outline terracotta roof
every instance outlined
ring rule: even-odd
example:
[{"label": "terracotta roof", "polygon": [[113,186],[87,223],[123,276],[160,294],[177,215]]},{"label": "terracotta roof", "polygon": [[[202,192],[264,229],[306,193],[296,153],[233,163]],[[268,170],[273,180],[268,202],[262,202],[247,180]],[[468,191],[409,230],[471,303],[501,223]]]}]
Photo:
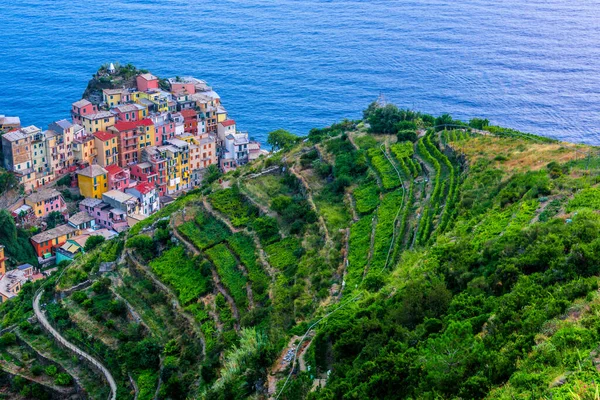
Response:
[{"label": "terracotta roof", "polygon": [[114,175],[124,171],[123,170],[123,169],[117,165],[116,164],[112,164],[105,167],[105,170],[109,173],[107,174]]},{"label": "terracotta roof", "polygon": [[105,131],[98,131],[93,134],[95,137],[102,141],[107,141],[111,139],[116,137],[116,135]]},{"label": "terracotta roof", "polygon": [[153,124],[152,120],[148,119],[142,119],[144,120],[136,121],[122,121],[118,122],[113,126],[120,132],[135,129],[139,126],[152,126]]},{"label": "terracotta roof", "polygon": [[222,125],[225,127],[235,125],[235,120],[233,120],[227,119],[229,120],[222,121],[221,124]]},{"label": "terracotta roof", "polygon": [[196,117],[197,115],[196,111],[192,109],[185,109],[180,111],[181,115],[185,118],[192,117]]},{"label": "terracotta roof", "polygon": [[150,184],[147,182],[142,182],[135,186],[135,189],[142,194],[146,194],[153,190],[154,190],[154,186]]}]

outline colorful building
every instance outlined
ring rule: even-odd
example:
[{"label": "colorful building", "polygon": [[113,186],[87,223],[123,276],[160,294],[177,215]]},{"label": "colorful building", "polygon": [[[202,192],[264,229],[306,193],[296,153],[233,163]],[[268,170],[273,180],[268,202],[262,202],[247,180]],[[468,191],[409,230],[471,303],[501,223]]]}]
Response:
[{"label": "colorful building", "polygon": [[93,164],[77,172],[78,178],[78,185],[82,196],[86,197],[99,199],[102,198],[102,194],[108,191],[108,183],[107,170],[98,165]]},{"label": "colorful building", "polygon": [[104,228],[114,230],[117,232],[121,232],[125,230],[129,227],[127,220],[127,215],[125,211],[115,208],[99,199],[87,198],[80,202],[80,210],[87,212],[95,218],[96,224]]},{"label": "colorful building", "polygon": [[97,162],[100,166],[105,167],[118,163],[118,138],[116,134],[104,131],[101,131],[93,133],[96,152],[96,158]]},{"label": "colorful building", "polygon": [[167,193],[166,183],[167,177],[166,173],[167,169],[166,166],[167,160],[161,157],[160,153],[154,145],[145,149],[142,158],[143,162],[136,164],[131,167],[131,177],[140,182],[145,182],[150,184],[157,188],[159,196],[165,196]]},{"label": "colorful building", "polygon": [[35,173],[32,167],[32,154],[31,150],[32,144],[32,137],[24,134],[21,130],[17,130],[2,135],[2,151],[5,169],[14,173],[20,183],[26,192],[32,191],[36,185]]},{"label": "colorful building", "polygon": [[2,245],[0,245],[0,276],[3,276],[6,272],[6,262],[8,259],[5,255],[5,247]]},{"label": "colorful building", "polygon": [[148,113],[147,107],[143,106],[144,105],[133,103],[135,104],[126,104],[117,106],[111,109],[111,112],[116,115],[118,121],[136,121],[141,120],[147,117]]},{"label": "colorful building", "polygon": [[31,207],[34,214],[37,218],[45,218],[49,213],[54,212],[67,213],[67,206],[65,201],[60,192],[53,188],[43,188],[38,191],[30,195],[25,198],[25,204]]},{"label": "colorful building", "polygon": [[97,113],[98,111],[97,107],[89,101],[85,99],[82,99],[72,104],[71,113],[72,120],[76,124],[83,125],[83,117],[89,115]]},{"label": "colorful building", "polygon": [[4,274],[0,278],[0,296],[3,302],[17,296],[24,284],[29,281],[33,281],[44,278],[42,274],[36,272],[33,266],[29,264],[24,264]]},{"label": "colorful building", "polygon": [[130,173],[129,169],[124,169],[120,167],[116,164],[113,164],[106,167],[107,174],[108,186],[109,190],[114,190],[125,191],[130,185]]},{"label": "colorful building", "polygon": [[21,127],[20,117],[11,117],[10,116],[0,115],[0,131],[7,132],[20,129]]},{"label": "colorful building", "polygon": [[139,91],[146,92],[152,89],[159,89],[159,81],[157,77],[149,73],[144,74],[136,76],[136,81],[137,87]]},{"label": "colorful building", "polygon": [[95,140],[94,136],[86,132],[85,134],[75,138],[73,142],[73,154],[75,163],[81,165],[93,165],[96,161],[97,153],[95,144]]},{"label": "colorful building", "polygon": [[158,192],[155,186],[151,184],[146,182],[142,182],[132,188],[126,189],[126,193],[132,195],[138,199],[139,203],[139,212],[143,215],[148,216],[158,211],[160,206]]},{"label": "colorful building", "polygon": [[82,116],[82,124],[84,128],[87,133],[92,134],[99,131],[106,131],[110,127],[114,125],[116,121],[116,116],[108,111],[99,111],[99,112],[92,114]]},{"label": "colorful building", "polygon": [[82,126],[78,124],[74,124],[64,119],[50,124],[47,133],[47,148],[48,160],[51,170],[57,173],[64,173],[68,169],[74,165],[75,161],[73,149],[73,143],[76,137],[82,136],[85,132]]},{"label": "colorful building", "polygon": [[126,95],[126,89],[102,89],[103,98],[103,102],[110,107],[116,106],[125,102],[124,98]]},{"label": "colorful building", "polygon": [[144,119],[139,121],[119,122],[109,129],[118,136],[118,165],[124,168],[138,162],[141,158],[142,151],[145,147],[152,146],[155,140],[155,129],[151,119]]},{"label": "colorful building", "polygon": [[56,247],[59,247],[76,234],[77,230],[68,224],[64,224],[35,235],[30,239],[38,257],[43,258],[48,254],[54,255]]}]

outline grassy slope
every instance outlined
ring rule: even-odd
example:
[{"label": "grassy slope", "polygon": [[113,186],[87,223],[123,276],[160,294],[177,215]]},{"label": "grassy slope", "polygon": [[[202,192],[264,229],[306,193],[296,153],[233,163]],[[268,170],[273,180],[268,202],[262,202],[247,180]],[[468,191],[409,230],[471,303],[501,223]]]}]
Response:
[{"label": "grassy slope", "polygon": [[[303,197],[293,180],[285,180],[277,173],[257,178],[249,177],[265,165],[252,164],[240,170],[243,190],[223,189],[215,183],[207,197],[213,208],[242,232],[233,235],[206,210],[197,212],[201,193],[190,194],[134,228],[129,236],[137,235],[145,227],[152,227],[154,257],[147,264],[171,288],[201,326],[206,344],[202,373],[184,382],[209,397],[224,386],[225,395],[244,397],[253,393],[256,382],[265,382],[267,370],[291,335],[303,335],[309,323],[337,303],[344,270],[346,287],[340,298],[345,306],[320,326],[303,362],[311,367],[313,377],[324,378],[326,370],[332,370],[327,387],[308,396],[327,398],[347,396],[442,398],[540,398],[574,393],[583,397],[596,386],[583,385],[599,378],[595,368],[595,344],[600,340],[596,275],[600,248],[595,238],[600,229],[598,190],[585,167],[599,168],[596,158],[584,163],[571,146],[511,138],[445,135],[441,143],[449,142],[447,149],[433,136],[429,152],[442,164],[447,154],[451,167],[443,163],[439,186],[434,198],[435,175],[414,200],[425,221],[420,228],[422,239],[410,250],[420,219],[408,199],[403,202],[400,181],[379,147],[385,140],[405,182],[415,177],[420,183],[434,166],[421,165],[408,146],[401,150],[392,137],[372,138],[357,134],[358,150],[338,138],[321,144],[318,163],[311,159],[299,166],[312,145],[305,142],[286,155],[285,166],[295,165],[306,180],[319,212],[333,235],[334,243],[325,243],[317,220],[292,231],[282,215],[272,210],[268,214],[285,237],[261,237],[256,248],[252,220],[269,208],[275,196]],[[136,299],[157,291],[147,280],[144,287],[126,276],[116,291],[125,295],[158,338],[181,340],[168,331],[170,308],[164,298],[147,305]],[[86,279],[101,261],[117,258],[121,248],[111,243],[73,264],[59,286],[65,288]],[[197,248],[198,258],[164,238],[157,242],[159,230],[153,225],[163,216],[175,221],[187,212],[177,230]],[[353,193],[360,219],[352,222],[350,205],[334,186],[345,157],[351,157],[351,165],[364,162],[363,168],[344,172],[352,177],[344,192]],[[241,331],[235,330],[230,308],[211,281],[208,261],[215,266],[225,288],[239,307]],[[309,373],[301,370],[282,397],[293,398],[292,393],[306,393],[312,384]],[[177,363],[173,370],[185,370],[184,354],[164,352],[168,363]],[[342,228],[350,228],[347,267],[343,262]],[[570,167],[552,176],[546,165],[553,161]],[[246,281],[254,293],[255,309],[247,310]],[[136,372],[141,381],[154,381],[158,371]],[[330,176],[316,174],[319,163],[330,165]],[[259,337],[248,347],[249,327],[256,327]],[[267,272],[257,256],[262,251],[272,271]],[[238,180],[231,173],[223,179],[234,186]],[[388,250],[394,252],[387,269]],[[237,384],[245,389],[229,393]]]}]

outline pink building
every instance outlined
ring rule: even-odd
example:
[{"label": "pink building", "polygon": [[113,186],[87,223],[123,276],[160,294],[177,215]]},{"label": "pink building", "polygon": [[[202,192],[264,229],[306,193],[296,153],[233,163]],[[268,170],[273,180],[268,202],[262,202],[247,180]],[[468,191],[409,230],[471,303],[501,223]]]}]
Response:
[{"label": "pink building", "polygon": [[175,137],[176,133],[176,122],[172,119],[170,114],[165,113],[151,115],[150,118],[155,126],[155,146],[159,146],[164,145],[166,141]]},{"label": "pink building", "polygon": [[136,81],[137,87],[139,91],[146,92],[151,89],[159,89],[159,83],[158,78],[149,73],[144,74],[136,76]]},{"label": "pink building", "polygon": [[106,168],[107,174],[108,186],[109,190],[114,190],[125,191],[130,185],[130,172],[128,169],[124,169],[115,164],[104,167]]},{"label": "pink building", "polygon": [[85,99],[82,99],[72,104],[71,116],[74,123],[82,125],[82,117],[87,115],[94,114],[98,112],[97,106],[92,104],[92,103]]},{"label": "pink building", "polygon": [[113,230],[120,232],[128,228],[127,215],[125,211],[115,208],[99,199],[87,198],[80,202],[80,210],[88,212],[95,220],[96,224],[104,228]]},{"label": "pink building", "polygon": [[157,188],[159,196],[164,196],[167,194],[166,187],[166,159],[155,158],[148,161],[136,164],[131,167],[131,177],[140,183],[147,183]]}]

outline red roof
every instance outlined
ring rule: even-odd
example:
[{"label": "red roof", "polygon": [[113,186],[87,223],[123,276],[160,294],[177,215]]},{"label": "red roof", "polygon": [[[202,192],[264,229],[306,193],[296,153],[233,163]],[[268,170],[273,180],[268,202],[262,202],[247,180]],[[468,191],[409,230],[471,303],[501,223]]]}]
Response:
[{"label": "red roof", "polygon": [[106,166],[105,169],[110,175],[114,175],[119,173],[123,171],[123,169],[117,165],[115,164],[111,164],[113,165]]},{"label": "red roof", "polygon": [[195,110],[191,109],[185,109],[180,111],[181,114],[184,118],[197,117],[197,114]]},{"label": "red roof", "polygon": [[142,182],[135,186],[135,188],[136,190],[145,195],[154,189],[154,186],[147,182]]},{"label": "red roof", "polygon": [[105,131],[97,131],[99,132],[95,132],[94,135],[95,137],[102,141],[107,141],[117,136],[115,135]]},{"label": "red roof", "polygon": [[142,119],[144,120],[136,121],[122,121],[118,122],[113,126],[120,132],[136,129],[139,126],[152,126],[153,124],[152,120],[148,119]]},{"label": "red roof", "polygon": [[235,125],[235,120],[227,119],[229,120],[222,121],[221,124],[225,127],[226,127],[230,126]]}]

